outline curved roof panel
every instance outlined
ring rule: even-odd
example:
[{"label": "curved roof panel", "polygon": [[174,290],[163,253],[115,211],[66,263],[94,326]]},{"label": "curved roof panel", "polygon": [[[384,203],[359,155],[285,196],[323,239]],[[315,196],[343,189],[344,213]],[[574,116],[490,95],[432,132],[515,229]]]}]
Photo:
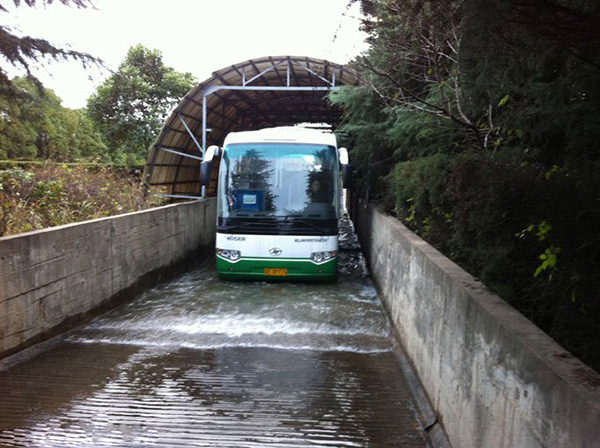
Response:
[{"label": "curved roof panel", "polygon": [[324,60],[306,57],[281,56],[255,59],[226,67],[213,73],[211,77],[188,92],[166,121],[149,155],[145,173],[145,181],[157,193],[168,195],[197,197],[201,196],[200,165],[204,149],[213,144],[221,145],[228,132],[307,123],[329,123],[335,130],[342,114],[326,100],[327,93],[340,85],[357,85],[359,81],[358,75],[347,67]]}]

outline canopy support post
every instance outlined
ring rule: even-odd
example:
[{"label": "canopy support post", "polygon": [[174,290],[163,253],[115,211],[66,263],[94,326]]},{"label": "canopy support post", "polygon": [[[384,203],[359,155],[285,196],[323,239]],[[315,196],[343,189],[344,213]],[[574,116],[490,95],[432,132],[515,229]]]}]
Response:
[{"label": "canopy support post", "polygon": [[[206,92],[203,92],[202,111],[202,151],[203,159],[206,150],[207,136],[207,96]],[[201,197],[204,198],[206,197],[206,186],[202,184],[201,191]]]}]

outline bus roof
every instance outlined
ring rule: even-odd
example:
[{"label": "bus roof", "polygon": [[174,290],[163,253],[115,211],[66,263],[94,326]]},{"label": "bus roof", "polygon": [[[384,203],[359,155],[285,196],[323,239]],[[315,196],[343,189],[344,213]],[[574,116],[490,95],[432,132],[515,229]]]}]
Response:
[{"label": "bus roof", "polygon": [[321,144],[337,147],[335,134],[329,132],[325,132],[313,129],[300,127],[277,127],[275,128],[267,128],[259,130],[251,131],[233,132],[228,134],[224,142],[224,146],[239,143],[263,143],[267,142],[284,143]]}]

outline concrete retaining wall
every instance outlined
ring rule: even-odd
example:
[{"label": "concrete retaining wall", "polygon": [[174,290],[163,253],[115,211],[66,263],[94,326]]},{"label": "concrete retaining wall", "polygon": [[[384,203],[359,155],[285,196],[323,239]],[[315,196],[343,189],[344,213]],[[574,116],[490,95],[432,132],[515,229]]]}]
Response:
[{"label": "concrete retaining wall", "polygon": [[145,288],[159,282],[163,274],[191,255],[202,251],[202,247],[211,247],[206,251],[213,253],[216,205],[214,198],[200,201],[177,204],[123,215],[0,238],[0,359],[68,329],[118,301],[130,297]]},{"label": "concrete retaining wall", "polygon": [[574,358],[528,320],[497,296],[489,292],[472,277],[393,218],[385,216],[360,204],[355,212],[355,222],[373,277],[391,316],[402,344],[407,352],[452,443],[455,448],[550,447],[587,448],[600,446],[600,376]]}]

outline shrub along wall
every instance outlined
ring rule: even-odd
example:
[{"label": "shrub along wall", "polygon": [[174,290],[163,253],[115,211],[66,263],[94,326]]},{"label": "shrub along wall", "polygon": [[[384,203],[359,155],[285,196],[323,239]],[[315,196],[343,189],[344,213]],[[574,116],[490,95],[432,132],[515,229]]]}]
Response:
[{"label": "shrub along wall", "polygon": [[142,290],[165,279],[161,276],[190,256],[213,251],[216,207],[214,199],[170,205],[148,210],[0,238],[0,359],[68,329],[118,301],[128,299]]},{"label": "shrub along wall", "polygon": [[151,208],[166,204],[166,199],[145,195],[145,187],[140,180],[141,172],[133,168],[84,164],[31,163],[15,162],[6,169],[0,169],[0,236],[5,236],[78,222]]},{"label": "shrub along wall", "polygon": [[490,292],[479,282],[396,220],[366,206],[359,206],[354,219],[375,282],[392,319],[399,338],[430,398],[439,422],[443,423],[451,443],[456,447],[560,447],[585,448],[597,445],[600,435],[600,376],[572,356],[504,301]]},{"label": "shrub along wall", "polygon": [[361,87],[343,86],[330,93],[330,100],[344,110],[343,125],[336,130],[343,145],[351,149],[355,185],[363,197],[382,199],[387,207],[414,230],[509,301],[572,352],[600,371],[600,246],[600,127],[597,120],[600,107],[600,1],[587,1],[399,0],[360,0],[370,49],[350,64],[361,75]]},{"label": "shrub along wall", "polygon": [[410,228],[482,281],[523,313],[562,345],[600,372],[600,239],[600,193],[597,180],[600,176],[600,165],[545,169],[524,157],[522,151],[503,150],[494,155],[470,152],[454,155],[439,154],[397,164],[388,177],[390,191],[385,208],[403,220]]}]

